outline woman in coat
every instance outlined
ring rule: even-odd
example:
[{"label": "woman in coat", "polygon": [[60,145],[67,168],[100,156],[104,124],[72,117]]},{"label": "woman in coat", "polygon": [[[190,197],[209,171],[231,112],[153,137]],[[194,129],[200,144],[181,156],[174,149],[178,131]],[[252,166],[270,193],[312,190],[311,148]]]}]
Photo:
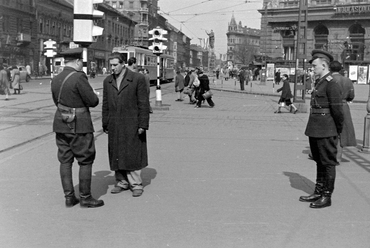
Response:
[{"label": "woman in coat", "polygon": [[343,69],[341,63],[337,61],[330,62],[330,70],[332,73],[333,78],[337,80],[341,89],[342,93],[342,102],[344,119],[342,132],[340,135],[340,140],[337,147],[338,151],[337,154],[337,158],[338,162],[341,162],[342,156],[343,147],[352,146],[356,146],[357,144],[355,133],[350,110],[349,106],[347,102],[349,102],[353,100],[355,96],[353,82],[347,77],[345,77],[338,73]]},{"label": "woman in coat", "polygon": [[21,88],[20,79],[20,73],[19,69],[15,66],[13,66],[12,69],[12,86],[14,90],[14,94],[17,94],[17,91],[19,95],[20,93]]},{"label": "woman in coat", "polygon": [[176,72],[175,81],[175,90],[178,94],[178,99],[175,101],[183,101],[183,97],[182,93],[184,89],[184,83],[185,81],[183,76],[180,71],[178,71]]},{"label": "woman in coat", "polygon": [[278,109],[273,113],[281,113],[281,107],[285,107],[286,109],[290,111],[292,107],[294,110],[294,112],[292,113],[296,114],[298,110],[291,101],[291,99],[293,96],[291,92],[290,86],[287,73],[282,76],[283,84],[283,86],[276,91],[278,92],[282,91],[281,96],[278,103]]}]

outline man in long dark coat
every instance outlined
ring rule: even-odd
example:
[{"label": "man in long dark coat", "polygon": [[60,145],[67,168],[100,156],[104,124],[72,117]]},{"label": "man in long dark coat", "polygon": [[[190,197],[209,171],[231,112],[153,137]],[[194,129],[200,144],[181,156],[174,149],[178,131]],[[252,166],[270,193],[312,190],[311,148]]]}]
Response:
[{"label": "man in long dark coat", "polygon": [[148,164],[146,131],[149,127],[149,100],[145,78],[142,74],[134,72],[126,68],[124,58],[121,53],[115,53],[111,55],[110,62],[111,69],[113,74],[104,79],[103,90],[102,124],[104,132],[108,134],[108,145],[110,169],[115,172],[116,184],[111,193],[119,193],[125,190],[132,189],[134,197],[142,196],[143,190],[142,180],[140,175],[141,169],[145,168]]},{"label": "man in long dark coat", "polygon": [[347,77],[342,76],[342,75],[338,73],[342,70],[342,66],[340,62],[336,61],[330,62],[330,69],[332,73],[333,78],[338,82],[342,92],[342,97],[343,111],[344,117],[343,130],[340,136],[340,142],[338,142],[338,152],[337,159],[340,163],[342,158],[342,153],[343,147],[352,146],[356,146],[357,144],[355,133],[350,110],[349,106],[347,102],[351,101],[355,98],[354,87],[352,81]]},{"label": "man in long dark coat", "polygon": [[331,75],[329,68],[329,63],[333,61],[332,55],[325,51],[317,50],[313,50],[310,62],[313,67],[314,73],[318,78],[315,83],[311,98],[311,109],[305,133],[308,136],[313,159],[316,163],[316,186],[313,194],[306,196],[301,196],[299,200],[305,202],[311,202],[310,208],[322,208],[331,206],[331,197],[334,190],[334,183],[335,185],[337,158],[336,160],[338,137],[342,133],[343,125],[343,112],[340,86],[336,80]]}]

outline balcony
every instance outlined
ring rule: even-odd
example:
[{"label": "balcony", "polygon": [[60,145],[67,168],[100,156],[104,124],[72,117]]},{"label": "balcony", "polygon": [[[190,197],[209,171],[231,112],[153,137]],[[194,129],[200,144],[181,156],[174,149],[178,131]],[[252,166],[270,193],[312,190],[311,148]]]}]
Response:
[{"label": "balcony", "polygon": [[20,33],[19,33],[17,37],[18,44],[19,43],[30,43],[31,41],[31,36],[30,34]]},{"label": "balcony", "polygon": [[139,12],[144,13],[148,13],[149,9],[148,11],[148,8],[141,8],[140,7]]}]

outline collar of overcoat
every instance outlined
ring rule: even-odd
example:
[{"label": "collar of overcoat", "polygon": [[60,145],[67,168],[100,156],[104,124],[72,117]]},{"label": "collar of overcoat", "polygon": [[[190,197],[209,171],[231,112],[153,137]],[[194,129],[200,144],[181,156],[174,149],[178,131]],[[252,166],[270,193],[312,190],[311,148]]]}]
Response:
[{"label": "collar of overcoat", "polygon": [[112,86],[113,87],[118,91],[118,93],[119,95],[121,91],[128,86],[129,83],[133,82],[134,74],[134,72],[130,71],[127,67],[126,70],[124,74],[123,78],[120,85],[120,88],[118,89],[116,80],[118,77],[118,76],[114,74],[111,78],[109,82]]}]

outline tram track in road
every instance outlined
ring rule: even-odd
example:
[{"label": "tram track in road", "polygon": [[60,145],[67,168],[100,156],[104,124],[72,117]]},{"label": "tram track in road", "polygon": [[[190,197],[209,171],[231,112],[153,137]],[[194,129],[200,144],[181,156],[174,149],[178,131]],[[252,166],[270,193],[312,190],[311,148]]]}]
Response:
[{"label": "tram track in road", "polygon": [[[35,119],[30,119],[30,120],[17,123],[17,121],[13,122],[4,121],[1,119],[6,118],[13,117],[17,115],[31,113],[35,111],[39,111],[43,109],[47,109],[56,105],[52,104],[48,104],[43,106],[39,106],[32,108],[24,108],[21,106],[29,106],[33,104],[39,104],[45,101],[49,102],[51,100],[49,99],[41,99],[28,101],[0,107],[1,118],[0,119],[0,124],[10,125],[10,126],[0,129],[0,133],[5,132],[13,128],[18,128],[22,126],[35,125],[37,115],[35,115]],[[49,137],[55,133],[51,131],[27,139],[15,144],[13,144],[0,150],[0,154],[3,154],[7,152],[11,152],[21,147],[32,144],[31,149],[38,146],[38,142],[45,140]],[[166,95],[174,92],[167,86],[161,91],[162,95]],[[100,130],[95,131],[95,140],[104,133],[102,129],[98,129]],[[92,120],[94,124],[102,118],[100,114],[99,116],[95,116]],[[151,101],[155,100],[155,94],[152,94],[150,99]],[[2,110],[19,110],[17,111],[12,111],[8,113]],[[94,111],[94,109],[90,109],[92,113],[101,111]],[[102,90],[102,88],[94,88],[98,91]],[[52,113],[54,115],[54,109]]]}]

